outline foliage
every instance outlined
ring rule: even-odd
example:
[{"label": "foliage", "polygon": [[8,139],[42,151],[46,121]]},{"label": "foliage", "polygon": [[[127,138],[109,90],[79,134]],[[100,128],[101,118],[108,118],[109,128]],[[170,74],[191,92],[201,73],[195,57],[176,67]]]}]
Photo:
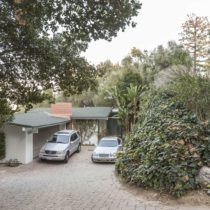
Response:
[{"label": "foliage", "polygon": [[144,87],[144,82],[141,77],[139,72],[131,65],[126,64],[127,66],[123,67],[126,69],[116,83],[116,85],[112,90],[110,93],[118,109],[118,113],[117,115],[119,119],[119,122],[124,129],[125,133],[127,134],[132,128],[135,124],[137,120],[137,116],[138,112],[140,109],[140,97],[145,88]]},{"label": "foliage", "polygon": [[134,48],[131,51],[130,55],[123,62],[127,64],[129,62],[133,64],[141,73],[141,75],[144,81],[149,84],[154,81],[154,76],[159,72],[164,69],[168,68],[172,66],[179,65],[185,66],[186,68],[190,68],[191,66],[191,59],[188,53],[183,47],[184,46],[180,45],[173,41],[169,41],[167,47],[162,47],[164,46],[160,45],[151,52],[146,51],[148,50],[141,51],[140,49]]},{"label": "foliage", "polygon": [[183,46],[173,41],[169,41],[168,44],[167,48],[165,48],[162,46],[161,45],[156,48],[153,52],[153,57],[156,68],[158,68],[161,70],[165,68],[167,68],[173,65],[182,65],[188,67],[192,66],[191,65],[191,59],[188,53],[183,47]]},{"label": "foliage", "polygon": [[180,40],[181,42],[189,52],[191,55],[193,59],[193,73],[195,74],[199,72],[199,70],[205,70],[209,58],[210,40],[209,34],[210,28],[210,23],[207,17],[199,17],[194,14],[190,14],[192,15],[188,15],[188,19],[182,26],[181,38]]},{"label": "foliage", "polygon": [[0,160],[4,158],[5,156],[5,137],[4,133],[0,133]]},{"label": "foliage", "polygon": [[139,120],[126,142],[124,150],[118,154],[118,158],[116,164],[116,169],[119,174],[129,182],[163,191],[167,191],[173,195],[180,197],[188,190],[197,188],[196,175],[198,174],[200,167],[210,161],[210,142],[208,130],[206,124],[200,122],[197,117],[187,110],[182,103],[178,102],[170,92],[166,91],[152,91],[145,94],[141,108],[142,108],[139,116]]},{"label": "foliage", "polygon": [[121,89],[119,89],[115,88],[113,92],[113,97],[116,102],[118,108],[118,112],[117,114],[118,120],[121,126],[124,128],[125,134],[129,134],[127,133],[132,130],[133,126],[136,124],[139,110],[140,110],[140,102],[141,98],[140,97],[142,93],[144,90],[143,86],[140,85],[142,84],[135,85],[132,83],[130,83],[130,86],[126,88],[126,91],[121,91]]},{"label": "foliage", "polygon": [[175,96],[176,99],[180,101],[190,110],[198,116],[200,120],[205,120],[209,119],[210,115],[210,78],[209,78],[205,76],[201,76],[197,75],[198,76],[193,76],[187,73],[178,76],[176,80],[170,85],[170,90],[174,92]]},{"label": "foliage", "polygon": [[122,75],[116,83],[116,87],[120,92],[120,93],[124,94],[122,93],[127,93],[127,88],[130,87],[131,83],[134,86],[140,86],[143,82],[143,81],[140,74],[136,71],[131,69],[126,69]]},{"label": "foliage", "polygon": [[150,53],[147,51],[142,51],[136,48],[132,49],[130,54],[122,60],[121,64],[113,64],[108,60],[96,66],[97,72],[97,81],[95,87],[95,91],[89,90],[83,92],[81,96],[76,95],[72,97],[76,104],[83,104],[83,101],[89,102],[86,104],[101,106],[116,106],[116,102],[112,96],[113,90],[116,86],[120,91],[125,93],[130,84],[136,85],[143,84],[147,86],[152,84],[157,73],[164,69],[174,66],[183,66],[183,68],[190,68],[191,64],[191,59],[187,51],[182,48],[184,47],[172,41],[168,43],[168,47],[159,46]]},{"label": "foliage", "polygon": [[[17,106],[25,106],[27,110],[31,108],[33,104],[39,103],[46,99],[46,95],[43,91],[52,88],[59,90],[63,90],[66,94],[76,94],[95,86],[95,78],[96,76],[95,67],[89,64],[84,58],[80,56],[81,52],[86,50],[88,43],[92,40],[104,39],[108,40],[117,35],[118,30],[124,30],[127,25],[135,26],[135,23],[130,19],[138,14],[138,10],[141,8],[141,4],[136,0],[128,1],[96,1],[92,0],[88,1],[53,1],[49,0],[43,1],[18,0],[12,1],[2,0],[0,10],[0,94],[3,100],[7,100],[10,103]],[[2,116],[5,113],[0,110]]]},{"label": "foliage", "polygon": [[82,143],[86,141],[94,134],[96,130],[97,122],[93,120],[76,120],[74,124],[74,128],[79,131],[79,135],[80,133]]},{"label": "foliage", "polygon": [[64,95],[64,93],[63,92],[59,92],[55,98],[56,102],[71,102],[74,108],[75,107],[90,107],[94,106],[93,99],[96,93],[94,90],[89,90],[91,89],[82,92],[82,93],[69,96]]},{"label": "foliage", "polygon": [[107,61],[99,63],[97,66],[97,74],[99,78],[103,77],[107,77],[109,73],[110,73],[115,69],[115,65],[113,64],[112,63],[110,60],[107,60]]},{"label": "foliage", "polygon": [[0,94],[0,127],[1,129],[5,122],[6,122],[12,119],[13,113],[13,109],[12,111],[7,100],[2,97],[1,99],[1,92]]},{"label": "foliage", "polygon": [[[98,106],[114,106],[116,105],[115,101],[112,96],[113,90],[116,86],[119,81],[127,71],[127,69],[119,65],[112,64],[109,62],[104,62],[106,63],[102,63],[97,66],[97,70],[100,72],[104,72],[103,75],[104,76],[99,76],[97,79],[98,83],[98,87],[97,92],[93,98],[94,104]],[[132,71],[130,74],[131,74],[134,72]]]}]

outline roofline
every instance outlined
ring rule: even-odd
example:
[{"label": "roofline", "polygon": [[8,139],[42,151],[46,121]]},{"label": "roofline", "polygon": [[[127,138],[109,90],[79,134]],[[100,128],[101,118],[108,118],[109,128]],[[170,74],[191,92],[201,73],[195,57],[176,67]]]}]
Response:
[{"label": "roofline", "polygon": [[14,125],[22,127],[31,128],[42,128],[51,127],[55,125],[59,125],[64,123],[71,122],[71,120],[66,120],[68,121],[64,121],[59,123],[54,123],[46,125],[37,126],[33,126],[21,124],[13,123],[12,122],[7,124],[11,125]]},{"label": "roofline", "polygon": [[107,120],[110,118],[108,117],[97,117],[99,118],[95,117],[71,117],[72,120]]}]

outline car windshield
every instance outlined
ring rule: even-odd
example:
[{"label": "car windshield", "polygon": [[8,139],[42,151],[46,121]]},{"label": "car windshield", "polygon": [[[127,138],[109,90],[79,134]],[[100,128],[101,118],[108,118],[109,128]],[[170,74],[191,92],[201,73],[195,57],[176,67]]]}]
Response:
[{"label": "car windshield", "polygon": [[55,135],[47,142],[54,143],[61,143],[65,144],[69,143],[69,136],[67,135]]},{"label": "car windshield", "polygon": [[98,145],[100,147],[114,147],[118,146],[118,144],[116,140],[101,140]]}]

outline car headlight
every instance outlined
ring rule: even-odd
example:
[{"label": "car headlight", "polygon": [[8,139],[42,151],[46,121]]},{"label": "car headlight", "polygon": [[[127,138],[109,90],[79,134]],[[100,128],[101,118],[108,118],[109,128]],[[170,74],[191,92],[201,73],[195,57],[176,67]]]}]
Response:
[{"label": "car headlight", "polygon": [[93,151],[92,156],[96,157],[97,155],[98,157],[98,153],[94,152]]},{"label": "car headlight", "polygon": [[62,151],[58,151],[55,153],[60,154],[64,154],[65,152],[65,150],[60,150]]},{"label": "car headlight", "polygon": [[44,153],[45,151],[44,147],[42,147],[40,151],[40,153]]},{"label": "car headlight", "polygon": [[111,158],[112,157],[116,157],[116,153],[110,153]]}]

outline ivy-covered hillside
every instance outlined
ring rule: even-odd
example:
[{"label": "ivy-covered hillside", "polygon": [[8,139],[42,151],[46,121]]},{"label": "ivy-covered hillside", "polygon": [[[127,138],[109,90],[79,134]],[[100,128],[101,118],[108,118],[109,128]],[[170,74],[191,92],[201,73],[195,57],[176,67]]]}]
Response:
[{"label": "ivy-covered hillside", "polygon": [[190,189],[195,189],[199,187],[196,181],[196,177],[201,167],[207,163],[209,158],[210,144],[208,129],[208,125],[199,121],[196,116],[186,109],[180,102],[176,101],[173,95],[167,91],[157,91],[148,93],[148,95],[144,97],[142,104],[138,122],[126,141],[124,151],[118,154],[118,159],[116,165],[116,169],[119,174],[129,182],[135,183],[141,186],[151,187],[161,191],[167,191],[176,196],[180,196]]}]

